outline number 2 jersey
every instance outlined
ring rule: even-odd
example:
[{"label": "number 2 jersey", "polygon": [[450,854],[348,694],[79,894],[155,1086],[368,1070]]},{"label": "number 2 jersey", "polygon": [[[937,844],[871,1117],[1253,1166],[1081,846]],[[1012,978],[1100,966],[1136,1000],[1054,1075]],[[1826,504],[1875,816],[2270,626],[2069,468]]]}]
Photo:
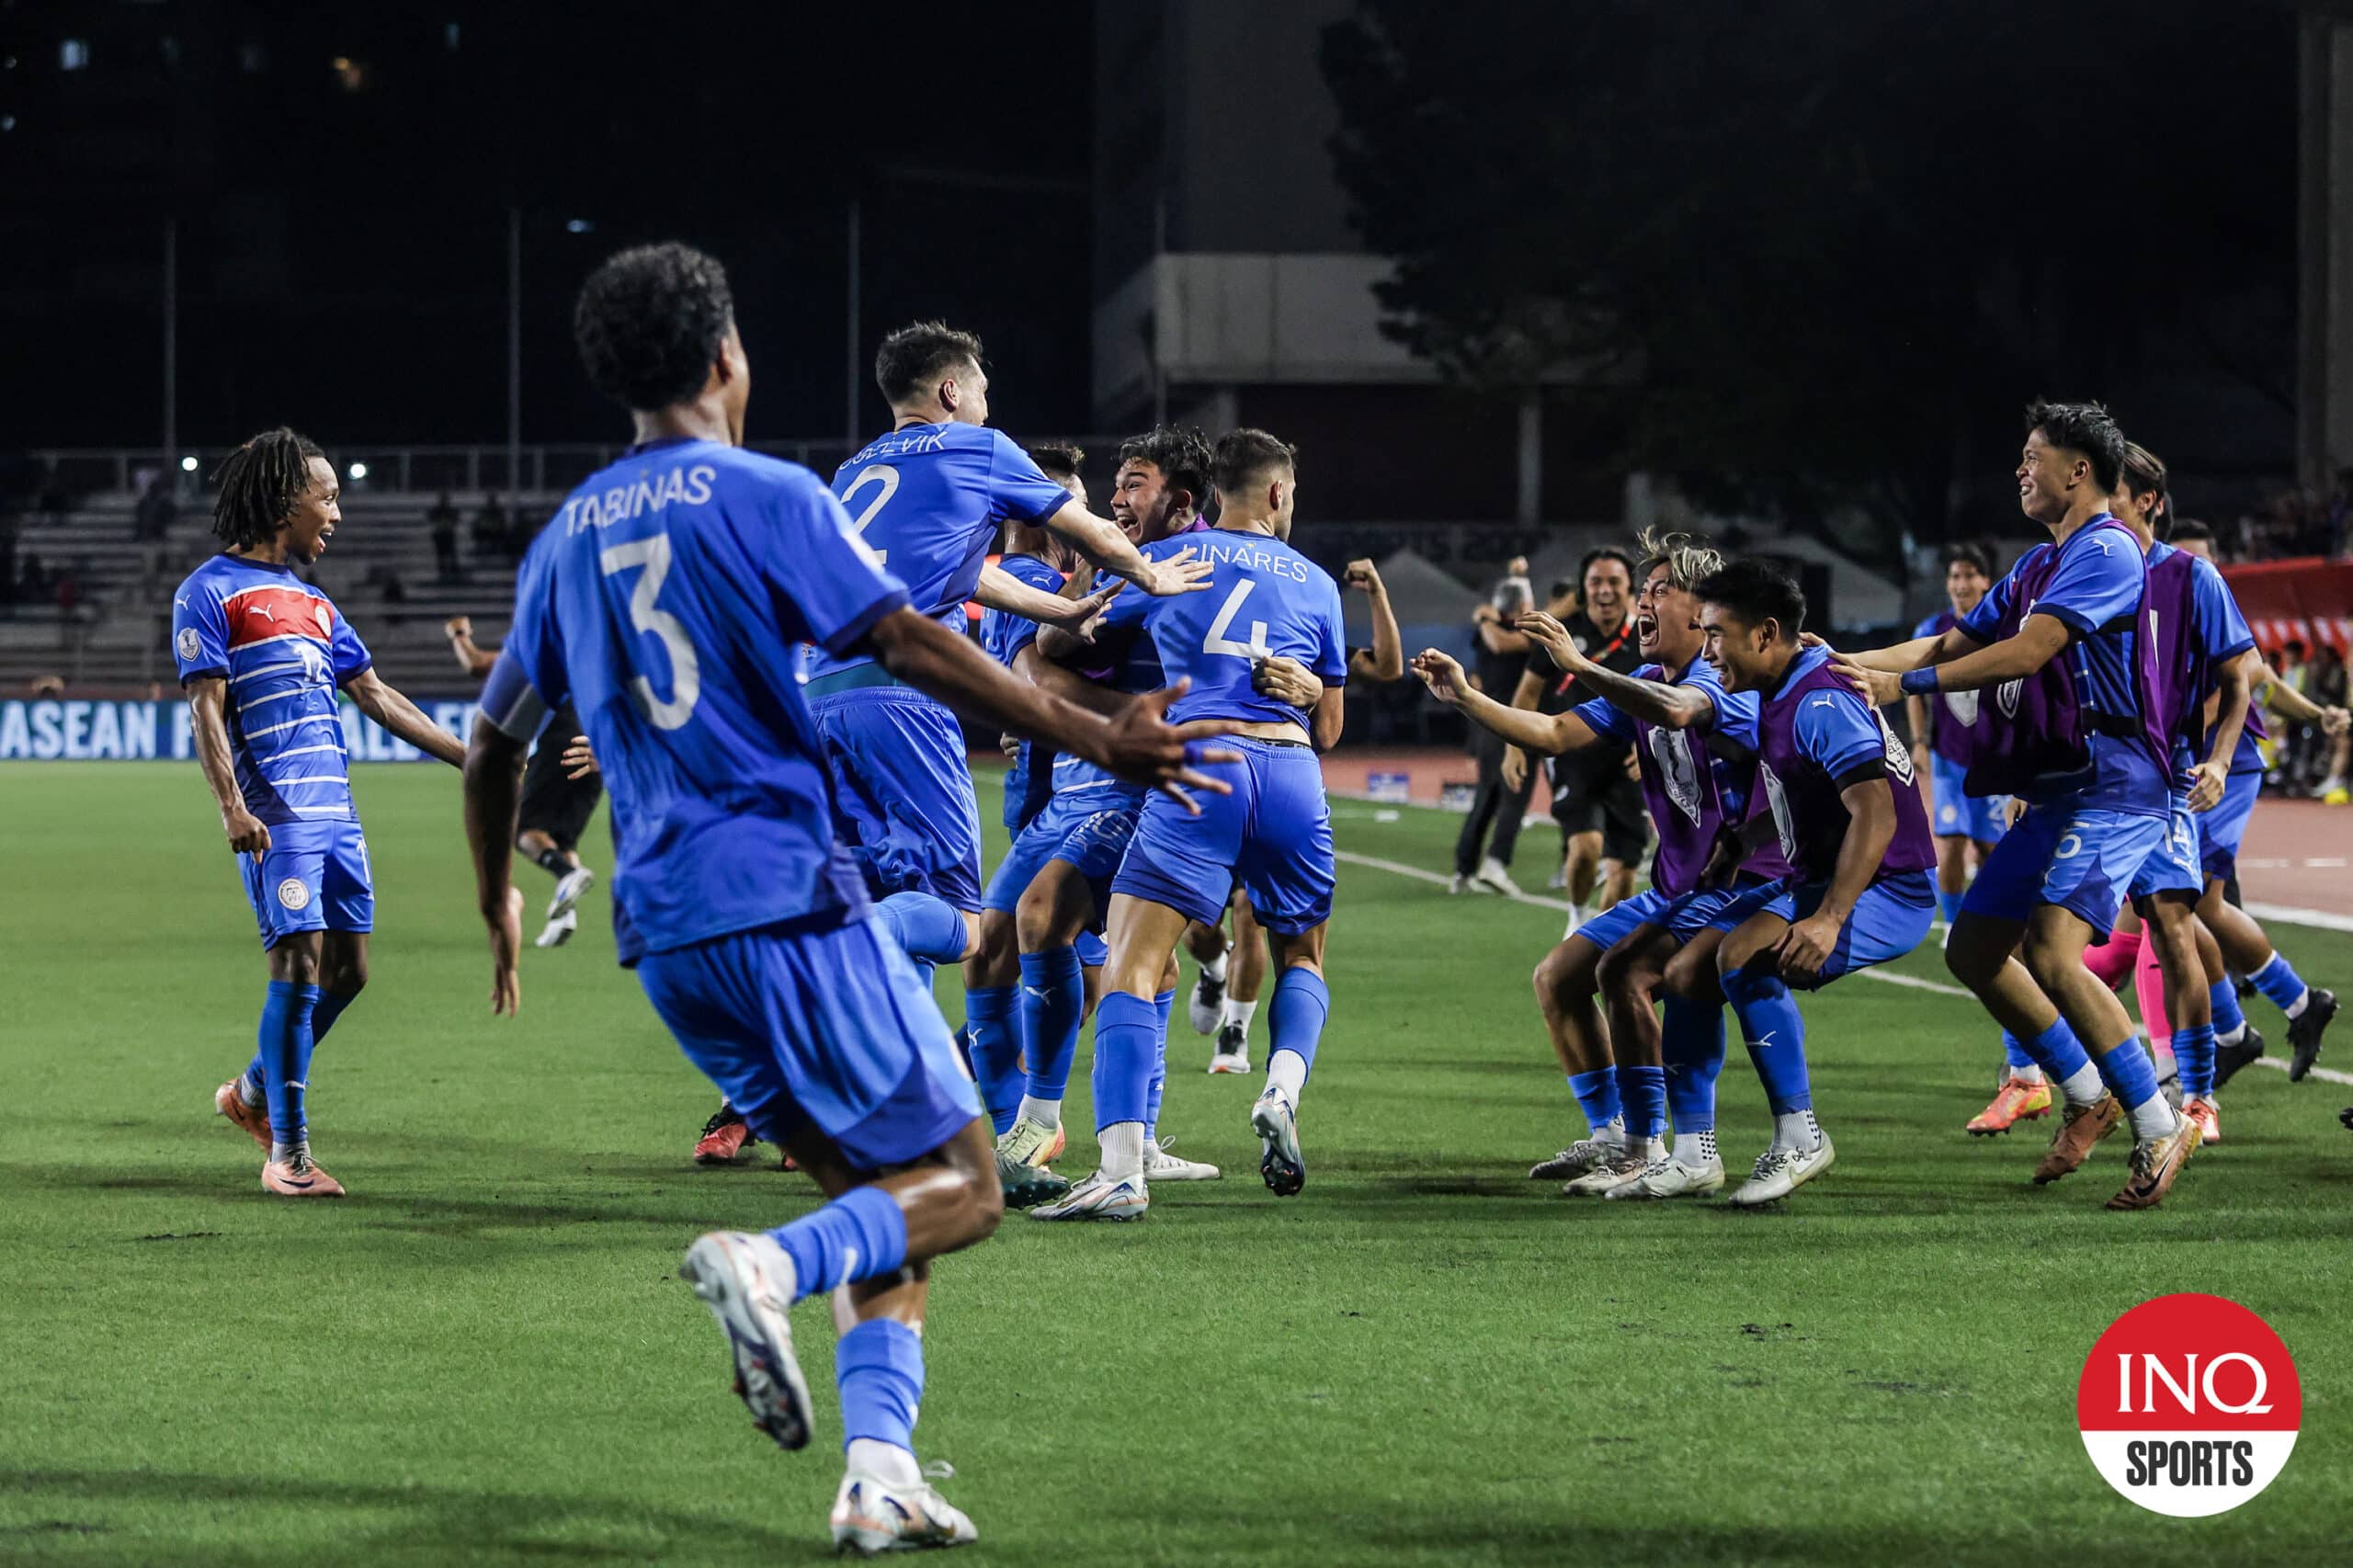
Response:
[{"label": "number 2 jersey", "polygon": [[790,922],[824,925],[861,917],[868,901],[857,866],[834,840],[831,777],[795,672],[801,642],[840,658],[857,652],[878,619],[909,603],[906,590],[858,537],[847,514],[818,478],[802,467],[710,441],[674,439],[643,444],[582,484],[532,544],[518,574],[514,625],[483,692],[483,711],[511,737],[533,734],[544,710],[570,698],[586,728],[611,798],[616,835],[615,892],[637,945],[657,952],[733,932]]},{"label": "number 2 jersey", "polygon": [[175,592],[172,649],[182,685],[209,676],[225,679],[224,718],[237,783],[246,810],[267,825],[358,819],[348,786],[347,759],[337,694],[341,686],[371,667],[369,653],[324,593],[293,574],[292,569],[222,552],[199,566]]}]

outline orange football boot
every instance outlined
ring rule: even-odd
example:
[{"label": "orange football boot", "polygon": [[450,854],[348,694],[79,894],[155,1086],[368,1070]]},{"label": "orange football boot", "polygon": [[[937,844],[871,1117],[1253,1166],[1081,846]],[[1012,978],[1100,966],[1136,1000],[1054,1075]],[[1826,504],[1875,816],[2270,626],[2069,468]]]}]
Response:
[{"label": "orange football boot", "polygon": [[273,1141],[266,1105],[249,1107],[242,1097],[241,1078],[223,1083],[216,1092],[214,1103],[217,1114],[248,1133],[266,1153],[271,1148]]},{"label": "orange football boot", "polygon": [[2090,1106],[2069,1105],[2064,1109],[2063,1121],[2050,1147],[2038,1165],[2031,1178],[2036,1185],[2045,1185],[2075,1171],[2088,1156],[2093,1147],[2115,1130],[2123,1119],[2122,1108],[2112,1093],[2105,1093]]},{"label": "orange football boot", "polygon": [[2004,1133],[2018,1122],[2047,1117],[2052,1106],[2052,1093],[2047,1081],[2032,1082],[2011,1076],[2006,1080],[1990,1104],[1965,1126],[1971,1135],[1984,1136]]},{"label": "orange football boot", "polygon": [[278,1195],[301,1198],[341,1198],[346,1196],[346,1189],[330,1176],[313,1164],[306,1152],[298,1151],[284,1161],[273,1160],[265,1164],[261,1180],[265,1189]]},{"label": "orange football boot", "polygon": [[2218,1106],[2210,1098],[2194,1097],[2184,1101],[2180,1113],[2183,1117],[2197,1123],[2200,1133],[2199,1142],[2201,1147],[2220,1144]]},{"label": "orange football boot", "polygon": [[2188,1159],[2201,1142],[2200,1123],[2187,1116],[2179,1118],[2176,1131],[2165,1137],[2137,1142],[2131,1158],[2131,1173],[2125,1186],[2108,1200],[2106,1207],[2112,1210],[2137,1210],[2155,1208],[2165,1199]]}]

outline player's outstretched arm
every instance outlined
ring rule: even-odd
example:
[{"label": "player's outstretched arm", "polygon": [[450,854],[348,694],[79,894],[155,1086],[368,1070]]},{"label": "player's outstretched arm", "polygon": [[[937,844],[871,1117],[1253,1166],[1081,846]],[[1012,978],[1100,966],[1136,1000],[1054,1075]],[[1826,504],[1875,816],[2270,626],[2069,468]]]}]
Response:
[{"label": "player's outstretched arm", "polygon": [[995,566],[983,566],[974,597],[985,608],[1002,610],[1047,626],[1060,628],[1083,637],[1087,626],[1112,597],[1113,588],[1074,598],[1042,591]]},{"label": "player's outstretched arm", "polygon": [[1344,577],[1346,585],[1361,589],[1368,597],[1371,620],[1372,642],[1370,658],[1351,661],[1350,674],[1387,684],[1403,678],[1405,668],[1402,646],[1402,635],[1386,589],[1374,563],[1369,558],[1348,562]]},{"label": "player's outstretched arm", "polygon": [[210,675],[188,682],[188,688],[191,708],[194,744],[201,773],[221,811],[224,833],[234,852],[259,854],[271,847],[269,830],[248,812],[235,780],[233,761],[224,722],[226,678]]},{"label": "player's outstretched arm", "polygon": [[1518,707],[1507,707],[1472,687],[1460,662],[1434,647],[1416,656],[1412,665],[1437,699],[1464,713],[1466,717],[1519,748],[1553,755],[1594,744],[1597,737],[1586,722],[1571,713],[1549,716]]},{"label": "player's outstretched arm", "polygon": [[519,893],[511,886],[511,862],[527,746],[506,734],[484,713],[477,717],[471,741],[462,756],[464,817],[469,846],[476,874],[479,909],[486,924],[494,963],[492,1003],[494,1014],[514,1015],[519,1007]]},{"label": "player's outstretched arm", "polygon": [[1019,676],[1054,695],[1107,719],[1125,706],[1130,696],[1104,684],[1090,680],[1047,656],[1037,641],[1018,651],[1013,667]]},{"label": "player's outstretched arm", "polygon": [[495,652],[483,650],[473,640],[470,618],[457,615],[445,622],[445,635],[449,642],[453,653],[468,675],[478,679],[485,676],[495,662]]},{"label": "player's outstretched arm", "polygon": [[2347,710],[2313,702],[2306,694],[2284,681],[2257,651],[2251,650],[2242,657],[2247,664],[2252,689],[2262,693],[2265,706],[2291,722],[2318,725],[2330,736],[2345,733],[2347,727]]},{"label": "player's outstretched arm", "polygon": [[1219,723],[1170,727],[1163,716],[1182,686],[1130,699],[1107,722],[1015,675],[956,634],[904,607],[876,622],[868,639],[890,674],[952,706],[973,712],[987,721],[1085,758],[1124,778],[1154,787],[1195,810],[1187,788],[1228,793],[1228,785],[1198,772],[1195,763],[1239,760],[1236,753],[1202,750],[1197,739],[1232,731],[1233,725]]},{"label": "player's outstretched arm", "polygon": [[[2015,635],[1983,647],[1949,660],[1913,666],[1902,674],[1860,662],[1859,656],[1838,653],[1833,656],[1852,685],[1875,705],[1885,706],[1907,695],[1980,689],[2034,674],[2067,648],[2074,635],[2067,624],[2053,614],[2031,613]],[[1948,631],[1934,644],[1940,652],[1947,641],[1966,635]],[[1915,647],[1930,641],[1923,639],[1904,647]]]},{"label": "player's outstretched arm", "polygon": [[361,710],[392,733],[454,767],[464,767],[467,754],[465,746],[423,713],[409,699],[382,682],[371,665],[342,685]]},{"label": "player's outstretched arm", "polygon": [[[1935,637],[1917,638],[1883,648],[1840,654],[1842,660],[1862,668],[1896,674],[1956,660],[1979,648],[1982,644],[1956,627]],[[1815,633],[1804,633],[1801,640],[1810,645],[1825,645]]]},{"label": "player's outstretched arm", "polygon": [[1699,687],[1640,679],[1608,669],[1579,651],[1563,625],[1549,614],[1533,611],[1520,617],[1520,629],[1563,670],[1575,676],[1579,691],[1605,699],[1624,713],[1659,727],[1680,729],[1713,723],[1713,700]]},{"label": "player's outstretched arm", "polygon": [[1072,499],[1046,519],[1046,527],[1072,541],[1091,562],[1154,597],[1206,590],[1211,567],[1208,562],[1194,560],[1189,550],[1158,562],[1144,557],[1116,523],[1090,513],[1080,502]]}]

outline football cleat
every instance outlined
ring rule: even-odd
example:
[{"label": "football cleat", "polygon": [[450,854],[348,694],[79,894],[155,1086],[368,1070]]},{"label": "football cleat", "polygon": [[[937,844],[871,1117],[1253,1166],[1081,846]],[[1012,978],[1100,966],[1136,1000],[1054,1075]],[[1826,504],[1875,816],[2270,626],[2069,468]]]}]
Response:
[{"label": "football cleat", "polygon": [[1565,1197],[1604,1196],[1617,1187],[1641,1178],[1650,1161],[1643,1151],[1631,1144],[1589,1170],[1564,1183],[1561,1190]]},{"label": "football cleat", "polygon": [[1059,1131],[1025,1118],[1017,1118],[1013,1126],[997,1141],[995,1159],[1005,1204],[1008,1209],[1027,1209],[1061,1197],[1072,1190],[1070,1181],[1043,1167],[1043,1160]]},{"label": "football cleat", "polygon": [[1246,1029],[1239,1023],[1225,1023],[1217,1029],[1216,1051],[1210,1062],[1207,1070],[1210,1074],[1247,1074],[1250,1070]]},{"label": "football cleat", "polygon": [[1726,1179],[1720,1158],[1698,1166],[1669,1157],[1650,1161],[1637,1179],[1613,1187],[1602,1196],[1610,1200],[1664,1199],[1688,1196],[1703,1196],[1719,1190]]},{"label": "football cleat", "polygon": [[1250,1125],[1262,1142],[1261,1175],[1267,1187],[1279,1196],[1294,1196],[1302,1189],[1305,1178],[1303,1160],[1297,1136],[1295,1110],[1279,1090],[1270,1085],[1254,1103]]},{"label": "football cleat", "polygon": [[1188,1001],[1188,1018],[1196,1034],[1209,1035],[1217,1031],[1226,988],[1224,979],[1213,977],[1206,968],[1199,971],[1196,985]]},{"label": "football cleat", "polygon": [[535,939],[534,946],[540,949],[551,949],[564,945],[578,930],[579,921],[576,910],[567,910],[563,915],[550,919]]},{"label": "football cleat", "polygon": [[1550,1157],[1532,1165],[1529,1172],[1529,1178],[1535,1180],[1558,1180],[1579,1176],[1618,1155],[1627,1146],[1622,1141],[1589,1138],[1578,1141]]},{"label": "football cleat", "polygon": [[2261,1057],[2265,1051],[2265,1039],[2251,1022],[2244,1026],[2241,1038],[2237,1042],[2218,1046],[2212,1087],[2218,1091],[2241,1069]]},{"label": "football cleat", "polygon": [[1483,890],[1507,897],[1518,898],[1519,890],[1509,875],[1507,869],[1498,859],[1491,856],[1484,858],[1471,879],[1473,884]]},{"label": "football cleat", "polygon": [[2179,1112],[2183,1117],[2197,1123],[2200,1131],[2200,1146],[2211,1146],[2220,1143],[2218,1108],[2213,1099],[2192,1097],[2186,1101]]},{"label": "football cleat", "polygon": [[221,1085],[216,1091],[214,1101],[216,1113],[245,1131],[267,1152],[272,1147],[273,1142],[266,1104],[250,1106],[242,1095],[243,1075]]},{"label": "football cleat", "polygon": [[2174,1131],[2165,1137],[2138,1141],[2131,1154],[2131,1174],[2125,1186],[2108,1200],[2106,1208],[2112,1210],[2138,1210],[2157,1207],[2170,1191],[2185,1164],[2200,1142],[2200,1127],[2194,1119],[2179,1118]]},{"label": "football cleat", "polygon": [[1131,1177],[1114,1182],[1108,1180],[1099,1169],[1069,1188],[1064,1195],[1031,1210],[1030,1218],[1044,1221],[1131,1221],[1142,1218],[1149,1208],[1148,1191],[1142,1179]]},{"label": "football cleat", "polygon": [[1828,1136],[1824,1133],[1812,1152],[1770,1147],[1755,1162],[1750,1177],[1726,1201],[1736,1208],[1759,1206],[1785,1199],[1799,1187],[1826,1170],[1835,1163],[1835,1151]]},{"label": "football cleat", "polygon": [[[571,913],[595,880],[595,873],[584,864],[576,867],[560,878],[546,913],[546,918],[552,924]],[[541,946],[552,945],[542,941]]]},{"label": "football cleat", "polygon": [[2053,1101],[2051,1087],[2047,1081],[2032,1082],[2014,1077],[2006,1078],[1989,1105],[1967,1123],[1966,1131],[1973,1136],[1985,1136],[2005,1133],[2018,1121],[2036,1119],[2049,1115]]},{"label": "football cleat", "polygon": [[852,1471],[842,1481],[829,1520],[836,1552],[848,1551],[863,1555],[914,1549],[949,1547],[974,1542],[978,1533],[968,1517],[947,1503],[930,1484],[909,1487],[893,1485],[879,1477]]},{"label": "football cleat", "polygon": [[272,1160],[266,1163],[260,1178],[264,1189],[278,1195],[301,1198],[341,1198],[347,1196],[345,1188],[329,1175],[313,1164],[306,1149],[299,1149],[283,1161]]},{"label": "football cleat", "polygon": [[2164,1070],[2158,1081],[2159,1092],[2170,1108],[2177,1113],[2181,1110],[2185,1097],[2181,1085],[2177,1065],[2174,1057],[2169,1053],[2159,1059],[2158,1063]]},{"label": "football cleat", "polygon": [[710,1312],[728,1340],[735,1369],[734,1389],[761,1431],[788,1451],[807,1446],[813,1422],[809,1389],[795,1358],[788,1314],[794,1299],[797,1278],[793,1264],[779,1244],[765,1234],[721,1232],[701,1235],[684,1255],[678,1272]]},{"label": "football cleat", "polygon": [[693,1151],[693,1160],[698,1165],[715,1165],[732,1164],[746,1145],[756,1142],[744,1118],[730,1105],[723,1105],[707,1122]]},{"label": "football cleat", "polygon": [[2311,987],[2303,1011],[2288,1024],[2288,1037],[2292,1051],[2288,1075],[2290,1082],[2302,1082],[2311,1070],[2322,1048],[2322,1037],[2339,1006],[2334,993],[2325,988]]},{"label": "football cleat", "polygon": [[1469,875],[1458,872],[1452,876],[1448,887],[1449,895],[1457,895],[1472,891],[1472,884]]},{"label": "football cleat", "polygon": [[2031,1178],[2035,1185],[2047,1185],[2078,1169],[2097,1143],[2112,1132],[2124,1118],[2121,1105],[2112,1094],[2104,1092],[2098,1100],[2088,1106],[2070,1104],[2064,1108],[2062,1123],[2051,1145],[2038,1164]]},{"label": "football cleat", "polygon": [[1147,1184],[1167,1182],[1212,1181],[1222,1178],[1220,1167],[1202,1162],[1194,1162],[1170,1153],[1165,1143],[1146,1142],[1144,1175]]}]

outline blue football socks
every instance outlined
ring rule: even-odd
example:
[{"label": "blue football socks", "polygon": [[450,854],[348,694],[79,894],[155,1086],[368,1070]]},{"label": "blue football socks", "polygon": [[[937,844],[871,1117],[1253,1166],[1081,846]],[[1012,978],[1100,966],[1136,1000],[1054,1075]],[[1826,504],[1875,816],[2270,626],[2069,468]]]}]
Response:
[{"label": "blue football socks", "polygon": [[1804,1050],[1804,1021],[1786,984],[1778,974],[1745,968],[1722,975],[1722,988],[1739,1021],[1745,1044],[1776,1118],[1812,1109],[1810,1081]]},{"label": "blue football socks", "polygon": [[269,983],[257,1032],[257,1060],[261,1064],[275,1153],[301,1145],[306,1140],[305,1089],[313,1040],[312,1018],[322,994],[318,986],[274,981]]},{"label": "blue football socks", "polygon": [[1567,1082],[1577,1099],[1588,1123],[1589,1132],[1597,1134],[1608,1125],[1621,1119],[1620,1094],[1614,1069],[1605,1068],[1591,1072],[1567,1074]]},{"label": "blue football socks", "polygon": [[1097,1131],[1122,1122],[1145,1122],[1153,1062],[1159,1050],[1159,1024],[1154,1002],[1123,993],[1112,992],[1103,995],[1097,1012],[1093,1082]]},{"label": "blue football socks", "polygon": [[1947,892],[1939,890],[1937,894],[1937,902],[1941,917],[1948,926],[1953,923],[1961,912],[1966,895],[1965,892]]},{"label": "blue football socks", "polygon": [[858,1323],[839,1337],[835,1350],[835,1370],[843,1419],[845,1448],[860,1438],[886,1443],[913,1453],[912,1435],[926,1379],[921,1338],[908,1325],[892,1318],[874,1318]]},{"label": "blue football socks", "polygon": [[2171,1039],[2182,1093],[2185,1098],[2207,1098],[2212,1092],[2217,1053],[2216,1032],[2211,1024],[2189,1028],[2176,1028]]},{"label": "blue football socks", "polygon": [[2218,1039],[2235,1041],[2245,1026],[2245,1020],[2234,984],[2226,977],[2210,986],[2211,1019]]},{"label": "blue football socks", "polygon": [[2260,969],[2247,977],[2256,988],[2284,1013],[2298,1009],[2307,994],[2307,986],[2284,956],[2275,952],[2271,960]]},{"label": "blue football socks", "polygon": [[1722,1007],[1671,995],[1665,1000],[1662,1028],[1665,1097],[1677,1137],[1712,1131],[1715,1126],[1716,1084],[1726,1056],[1726,1036]]},{"label": "blue football socks", "polygon": [[1666,1075],[1664,1066],[1618,1065],[1615,1069],[1629,1140],[1643,1142],[1664,1136],[1666,1112],[1665,1086]]},{"label": "blue football socks", "polygon": [[796,1301],[813,1294],[825,1294],[843,1284],[896,1272],[904,1264],[907,1240],[904,1219],[894,1198],[877,1187],[858,1186],[808,1214],[768,1233],[792,1260],[796,1277]]},{"label": "blue football socks", "polygon": [[1020,1006],[1021,1036],[1027,1054],[1029,1095],[1034,1098],[1059,1102],[1063,1097],[1072,1068],[1084,1010],[1084,977],[1078,956],[1073,947],[1066,946],[1020,955],[1021,984]]},{"label": "blue football socks", "polygon": [[1017,1117],[1026,1081],[1020,1062],[1022,1049],[1018,988],[1009,986],[970,989],[966,994],[966,1014],[971,1066],[995,1131],[1002,1136]]}]

